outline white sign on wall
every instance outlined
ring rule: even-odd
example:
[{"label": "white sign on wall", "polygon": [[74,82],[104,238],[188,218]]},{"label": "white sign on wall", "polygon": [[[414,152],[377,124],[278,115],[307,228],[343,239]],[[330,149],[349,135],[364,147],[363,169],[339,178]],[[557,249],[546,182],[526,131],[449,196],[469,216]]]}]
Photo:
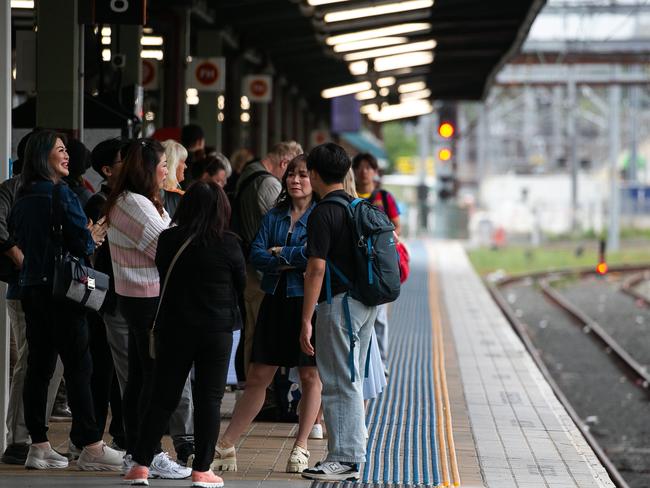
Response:
[{"label": "white sign on wall", "polygon": [[243,78],[243,94],[248,97],[250,102],[263,103],[269,103],[272,99],[272,91],[273,87],[272,82],[272,77],[269,75],[248,75]]},{"label": "white sign on wall", "polygon": [[225,85],[226,67],[225,58],[221,57],[211,57],[209,58],[193,58],[187,67],[186,78],[186,88],[196,88],[198,91],[221,92],[225,91]]}]

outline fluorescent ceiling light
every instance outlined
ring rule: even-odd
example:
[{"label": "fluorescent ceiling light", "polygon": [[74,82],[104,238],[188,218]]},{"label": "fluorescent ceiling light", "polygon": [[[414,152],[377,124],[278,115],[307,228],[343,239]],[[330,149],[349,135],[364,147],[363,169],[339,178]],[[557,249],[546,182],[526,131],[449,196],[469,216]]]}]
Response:
[{"label": "fluorescent ceiling light", "polygon": [[103,27],[101,30],[101,35],[104,36],[111,36],[112,32],[112,31],[111,27]]},{"label": "fluorescent ceiling light", "polygon": [[356,99],[361,101],[366,100],[370,100],[376,98],[377,94],[374,90],[367,90],[357,93],[355,96]]},{"label": "fluorescent ceiling light", "polygon": [[368,7],[336,11],[325,14],[324,21],[329,23],[369,17],[374,16],[390,14],[407,11],[428,8],[434,4],[433,0],[410,0]]},{"label": "fluorescent ceiling light", "polygon": [[101,38],[101,44],[104,45],[110,45],[111,43],[111,37],[107,36]]},{"label": "fluorescent ceiling light", "polygon": [[408,101],[420,99],[426,99],[431,96],[431,92],[428,88],[423,90],[415,91],[407,93],[400,95],[400,102],[404,103]]},{"label": "fluorescent ceiling light", "polygon": [[375,71],[386,71],[415,66],[431,64],[433,61],[433,52],[412,52],[414,53],[409,53],[386,57],[376,58],[374,62],[374,67]]},{"label": "fluorescent ceiling light", "polygon": [[417,91],[422,90],[426,88],[426,83],[423,81],[417,81],[413,82],[400,84],[397,89],[399,93],[405,93]]},{"label": "fluorescent ceiling light", "polygon": [[381,88],[384,87],[388,87],[394,85],[396,82],[396,78],[391,76],[391,77],[378,78],[376,85]]},{"label": "fluorescent ceiling light", "polygon": [[10,6],[11,8],[24,9],[34,9],[34,0],[11,0]]},{"label": "fluorescent ceiling light", "polygon": [[369,81],[364,81],[357,83],[333,87],[326,89],[321,92],[321,96],[326,99],[341,96],[357,93],[361,91],[367,90],[371,89],[372,85]]},{"label": "fluorescent ceiling light", "polygon": [[141,58],[145,58],[161,60],[163,59],[163,51],[161,50],[142,50],[141,54]]},{"label": "fluorescent ceiling light", "polygon": [[146,46],[161,46],[163,43],[163,38],[160,36],[145,36],[141,37],[141,45]]},{"label": "fluorescent ceiling light", "polygon": [[330,4],[335,3],[339,3],[344,2],[349,0],[308,0],[308,4],[311,6],[318,6]]},{"label": "fluorescent ceiling light", "polygon": [[361,41],[380,37],[398,35],[423,31],[430,29],[432,25],[429,23],[404,23],[380,28],[361,31],[345,34],[331,36],[326,39],[326,43],[331,46],[343,43],[347,43]]},{"label": "fluorescent ceiling light", "polygon": [[385,122],[391,120],[417,116],[431,113],[433,108],[430,102],[426,100],[417,100],[409,102],[393,105],[384,106],[380,111],[368,114],[369,119],[376,122]]},{"label": "fluorescent ceiling light", "polygon": [[111,50],[109,49],[103,49],[102,52],[102,60],[107,62],[110,61],[111,61]]},{"label": "fluorescent ceiling light", "polygon": [[376,112],[380,109],[379,108],[377,104],[367,104],[369,105],[364,105],[360,107],[360,112],[363,114],[368,114]]},{"label": "fluorescent ceiling light", "polygon": [[368,70],[368,62],[366,61],[356,61],[351,63],[350,63],[348,67],[351,74],[357,76],[366,74]]},{"label": "fluorescent ceiling light", "polygon": [[368,49],[405,43],[409,41],[407,37],[379,37],[375,38],[356,42],[341,43],[334,46],[333,50],[338,53],[345,52]]},{"label": "fluorescent ceiling light", "polygon": [[385,88],[381,88],[379,91],[380,96],[384,97],[388,96],[390,92],[389,88],[383,87]]},{"label": "fluorescent ceiling light", "polygon": [[399,54],[418,51],[431,50],[435,48],[437,44],[435,40],[427,40],[429,41],[424,41],[382,48],[351,53],[344,56],[345,61],[353,61],[371,58],[374,58]]}]

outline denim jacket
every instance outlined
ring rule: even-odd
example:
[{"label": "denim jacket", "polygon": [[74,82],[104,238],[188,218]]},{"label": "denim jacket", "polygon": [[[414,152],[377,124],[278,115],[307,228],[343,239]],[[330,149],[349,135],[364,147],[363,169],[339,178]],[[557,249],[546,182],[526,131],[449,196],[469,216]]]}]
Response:
[{"label": "denim jacket", "polygon": [[[52,225],[51,221],[52,193],[54,185],[51,181],[42,180],[23,186],[17,195],[10,217],[9,224],[12,235],[24,255],[24,262],[19,277],[19,286],[51,285],[54,272],[55,245],[52,238]],[[95,246],[90,231],[86,228],[87,218],[76,195],[64,182],[60,186],[60,200],[62,211],[63,243],[64,250],[80,258],[85,258],[92,255]]]},{"label": "denim jacket", "polygon": [[[289,246],[285,245],[291,222],[291,209],[272,208],[264,217],[260,228],[255,239],[252,244],[250,258],[256,269],[263,273],[261,288],[265,293],[274,294],[281,275],[280,266],[290,266],[294,269],[287,270],[287,297],[299,297],[304,295],[304,281],[303,274],[307,264],[306,248],[307,230],[307,219],[316,204],[312,203],[305,213],[295,224]],[[276,257],[271,255],[268,251],[271,247],[283,247],[281,253]]]}]

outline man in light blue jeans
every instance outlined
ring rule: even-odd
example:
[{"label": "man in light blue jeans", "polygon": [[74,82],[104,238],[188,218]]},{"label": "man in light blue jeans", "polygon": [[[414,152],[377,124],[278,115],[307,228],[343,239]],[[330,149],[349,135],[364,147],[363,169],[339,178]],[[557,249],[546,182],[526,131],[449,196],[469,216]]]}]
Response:
[{"label": "man in light blue jeans", "polygon": [[[315,357],[322,383],[322,402],[325,422],[328,432],[328,454],[325,461],[303,471],[302,476],[309,479],[328,481],[354,481],[360,478],[359,464],[365,462],[366,444],[365,412],[363,398],[363,381],[366,357],[377,312],[376,307],[367,306],[348,296],[349,284],[356,281],[355,242],[346,207],[336,203],[342,199],[350,202],[354,199],[344,191],[342,183],[352,164],[342,147],[332,143],[327,143],[314,148],[306,159],[312,187],[323,198],[310,215],[307,225],[307,248],[308,262],[305,274],[302,325],[300,340],[302,351]],[[316,331],[316,351],[312,345],[312,316],[317,302]],[[327,269],[335,267],[340,273],[328,274]],[[327,284],[323,287],[323,280],[327,273]],[[345,317],[349,308],[349,322]]]}]

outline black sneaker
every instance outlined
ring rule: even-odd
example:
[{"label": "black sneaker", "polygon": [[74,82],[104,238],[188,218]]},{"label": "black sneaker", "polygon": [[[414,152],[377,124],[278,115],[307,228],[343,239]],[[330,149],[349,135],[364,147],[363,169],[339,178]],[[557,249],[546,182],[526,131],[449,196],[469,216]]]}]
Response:
[{"label": "black sneaker", "polygon": [[316,464],[315,468],[308,468],[302,471],[302,477],[307,479],[327,481],[354,481],[359,480],[360,476],[358,464],[354,463],[332,462],[322,462]]},{"label": "black sneaker", "polygon": [[194,443],[190,442],[184,442],[175,447],[177,459],[178,464],[185,466],[192,467],[187,463],[192,461],[190,459],[195,452],[194,447]]},{"label": "black sneaker", "polygon": [[3,454],[1,459],[2,463],[7,464],[24,465],[29,451],[29,445],[25,444],[10,444],[6,449]]}]

